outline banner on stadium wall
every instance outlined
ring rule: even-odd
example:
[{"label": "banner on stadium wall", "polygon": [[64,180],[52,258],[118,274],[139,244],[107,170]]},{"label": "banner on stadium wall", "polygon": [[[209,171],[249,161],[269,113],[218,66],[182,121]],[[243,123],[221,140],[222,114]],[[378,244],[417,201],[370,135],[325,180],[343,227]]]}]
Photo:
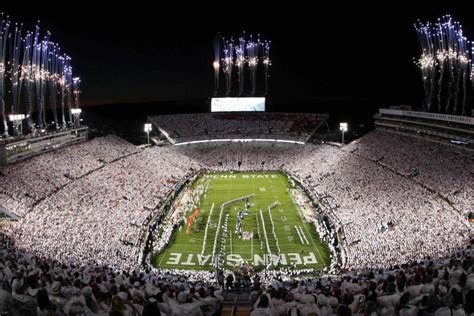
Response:
[{"label": "banner on stadium wall", "polygon": [[379,109],[379,113],[382,114],[400,116],[414,117],[428,119],[452,122],[463,124],[474,125],[474,117],[459,116],[446,114],[434,113],[414,111],[409,111],[389,109]]}]

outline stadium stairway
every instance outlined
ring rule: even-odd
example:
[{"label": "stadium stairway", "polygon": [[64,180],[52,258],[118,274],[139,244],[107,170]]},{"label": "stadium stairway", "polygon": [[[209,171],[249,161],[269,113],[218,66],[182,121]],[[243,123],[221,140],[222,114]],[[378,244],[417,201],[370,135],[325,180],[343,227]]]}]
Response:
[{"label": "stadium stairway", "polygon": [[[221,316],[246,316],[250,315],[252,307],[249,300],[249,293],[244,293],[236,294],[231,292],[226,295],[224,300],[222,309]],[[234,304],[236,307],[236,309],[233,314]]]},{"label": "stadium stairway", "polygon": [[233,315],[232,313],[232,306],[228,307],[224,307],[221,313],[221,316],[249,316],[251,313],[250,305],[249,307],[241,307],[239,306],[237,310]]}]

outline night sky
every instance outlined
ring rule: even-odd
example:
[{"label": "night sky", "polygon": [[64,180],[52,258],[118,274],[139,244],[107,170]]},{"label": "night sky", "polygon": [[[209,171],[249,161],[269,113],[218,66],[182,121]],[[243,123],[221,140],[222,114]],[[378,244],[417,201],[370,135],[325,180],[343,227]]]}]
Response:
[{"label": "night sky", "polygon": [[271,8],[243,2],[228,3],[233,6],[225,6],[223,1],[211,7],[188,6],[183,1],[173,7],[158,1],[153,5],[133,2],[115,7],[109,11],[84,2],[73,2],[77,8],[61,10],[61,6],[25,6],[2,5],[0,10],[10,15],[12,20],[22,22],[32,30],[37,19],[41,19],[41,29],[52,31],[52,40],[59,42],[63,51],[71,55],[74,72],[82,78],[82,105],[89,105],[125,102],[160,101],[191,99],[205,99],[212,95],[213,73],[213,37],[218,33],[239,36],[244,29],[248,33],[258,33],[272,41],[269,98],[274,102],[333,100],[364,102],[369,101],[387,105],[420,103],[422,94],[419,74],[413,60],[419,53],[418,41],[413,25],[417,19],[434,21],[438,17],[448,13],[463,24],[465,36],[474,40],[474,12],[469,8],[468,1],[448,3],[444,5],[410,6],[390,5],[384,1],[377,5],[345,5],[337,1],[331,6],[327,4],[296,5],[291,1]]}]

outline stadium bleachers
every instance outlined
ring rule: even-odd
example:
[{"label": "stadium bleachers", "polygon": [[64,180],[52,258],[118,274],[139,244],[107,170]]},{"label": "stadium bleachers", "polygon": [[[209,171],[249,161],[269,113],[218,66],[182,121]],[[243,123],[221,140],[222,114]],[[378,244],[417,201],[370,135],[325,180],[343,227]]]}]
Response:
[{"label": "stadium bleachers", "polygon": [[165,132],[167,136],[172,142],[181,143],[192,141],[218,139],[278,139],[305,142],[314,134],[327,119],[328,115],[318,114],[274,113],[196,113],[192,114],[164,115],[148,117],[149,119],[156,128]]},{"label": "stadium bleachers", "polygon": [[[383,130],[377,130],[342,148],[329,145],[302,145],[279,143],[233,143],[154,147],[140,149],[114,136],[99,138],[10,165],[0,167],[0,206],[21,216],[17,222],[2,226],[3,247],[0,251],[0,280],[11,288],[9,295],[21,305],[21,295],[29,295],[31,305],[40,308],[38,298],[29,294],[45,288],[59,310],[66,313],[72,308],[77,297],[94,297],[98,304],[85,303],[76,308],[106,313],[116,308],[107,297],[117,297],[130,313],[136,307],[138,315],[155,299],[163,314],[178,315],[184,309],[199,312],[205,301],[218,310],[224,301],[226,283],[214,273],[203,271],[154,270],[151,274],[138,270],[137,249],[141,232],[148,228],[142,224],[151,210],[162,202],[182,179],[199,170],[282,170],[298,178],[309,191],[327,200],[338,219],[337,228],[344,241],[344,265],[335,277],[325,276],[293,282],[291,273],[270,272],[254,280],[250,303],[253,308],[284,314],[295,308],[334,314],[338,309],[349,308],[355,313],[374,308],[378,312],[389,315],[404,307],[416,312],[427,308],[423,302],[425,295],[436,301],[436,309],[443,311],[448,307],[469,309],[468,297],[474,288],[474,278],[470,244],[472,228],[463,213],[473,208],[472,151],[417,137]],[[265,288],[269,294],[271,304],[266,308],[260,290]],[[49,281],[43,281],[42,274],[50,275]]]}]

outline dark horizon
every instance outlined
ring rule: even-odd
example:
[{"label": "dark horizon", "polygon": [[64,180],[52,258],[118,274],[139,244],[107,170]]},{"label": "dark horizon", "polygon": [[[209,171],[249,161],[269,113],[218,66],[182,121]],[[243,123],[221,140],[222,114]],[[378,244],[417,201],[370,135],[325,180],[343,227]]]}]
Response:
[{"label": "dark horizon", "polygon": [[86,6],[74,8],[74,11],[61,11],[59,7],[31,7],[26,11],[23,7],[3,6],[2,11],[14,21],[24,23],[26,29],[32,29],[39,18],[42,31],[50,30],[53,41],[60,43],[62,50],[71,56],[74,72],[82,78],[82,106],[122,103],[158,102],[177,100],[207,100],[213,93],[213,38],[218,33],[237,36],[243,31],[261,34],[272,41],[269,100],[274,104],[324,102],[368,102],[383,105],[410,104],[416,107],[422,102],[422,89],[420,75],[414,61],[420,50],[413,25],[417,20],[432,21],[446,13],[462,23],[465,36],[474,40],[474,25],[467,3],[455,2],[445,6],[436,5],[424,6],[350,5],[319,8],[309,5],[268,8],[226,8],[218,6],[211,9],[199,7],[204,13],[199,13],[191,7],[157,9],[145,6],[119,8],[117,12],[108,12]]}]

